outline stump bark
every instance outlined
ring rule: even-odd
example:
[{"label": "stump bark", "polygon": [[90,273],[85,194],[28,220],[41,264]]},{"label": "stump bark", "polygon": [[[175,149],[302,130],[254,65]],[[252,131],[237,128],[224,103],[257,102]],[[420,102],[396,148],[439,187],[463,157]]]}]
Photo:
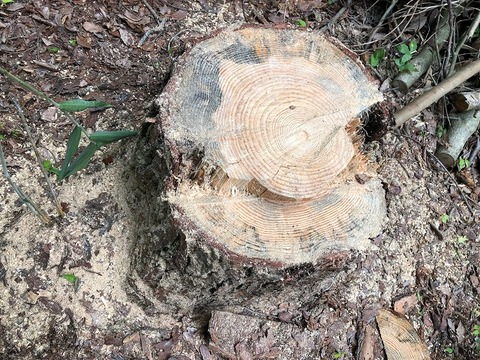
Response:
[{"label": "stump bark", "polygon": [[[360,151],[361,139],[357,133],[358,115],[383,98],[355,56],[340,44],[321,35],[305,31],[251,27],[223,31],[197,44],[180,59],[167,86],[156,102],[159,110],[157,131],[162,135],[161,148],[163,167],[160,178],[161,208],[169,213],[162,220],[166,229],[148,246],[141,246],[143,261],[169,247],[170,258],[182,272],[195,277],[189,279],[191,285],[214,292],[228,279],[234,289],[247,283],[261,286],[266,282],[285,278],[285,272],[292,268],[308,268],[308,273],[317,272],[345,258],[348,250],[368,248],[371,238],[379,234],[386,212],[383,189],[372,168]],[[154,267],[143,266],[140,272],[144,278],[151,278]]]}]

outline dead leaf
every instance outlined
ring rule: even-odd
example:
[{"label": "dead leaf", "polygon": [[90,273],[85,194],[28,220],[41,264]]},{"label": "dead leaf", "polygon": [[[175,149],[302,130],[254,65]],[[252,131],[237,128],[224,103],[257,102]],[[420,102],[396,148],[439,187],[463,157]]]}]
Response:
[{"label": "dead leaf", "polygon": [[120,37],[123,43],[128,46],[132,46],[135,42],[135,39],[133,35],[128,31],[124,29],[119,29],[119,31]]},{"label": "dead leaf", "polygon": [[414,308],[417,302],[417,296],[414,294],[407,296],[400,299],[395,302],[394,307],[394,311],[400,314],[404,315]]},{"label": "dead leaf", "polygon": [[103,27],[97,24],[90,22],[89,23],[88,21],[83,23],[83,27],[87,32],[94,33],[99,33],[103,32]]}]

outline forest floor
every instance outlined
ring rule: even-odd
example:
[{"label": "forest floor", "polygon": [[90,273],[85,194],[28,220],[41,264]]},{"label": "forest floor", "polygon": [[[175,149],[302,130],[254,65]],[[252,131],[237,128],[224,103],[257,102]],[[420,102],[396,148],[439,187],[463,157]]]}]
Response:
[{"label": "forest floor", "polygon": [[[0,178],[0,359],[221,359],[225,357],[244,359],[386,359],[375,318],[378,309],[393,309],[405,315],[427,347],[432,359],[471,359],[480,358],[480,246],[478,156],[474,157],[462,178],[457,168],[450,176],[429,154],[435,152],[445,120],[442,106],[428,108],[397,131],[376,134],[372,129],[365,150],[379,162],[378,172],[386,191],[388,214],[382,234],[372,240],[373,250],[350,252],[350,262],[333,277],[310,289],[318,295],[316,303],[302,304],[302,295],[291,291],[275,296],[264,295],[210,315],[210,325],[171,301],[164,302],[136,277],[131,267],[131,254],[135,246],[135,219],[131,209],[133,189],[129,174],[136,140],[127,140],[102,148],[83,171],[54,186],[66,215],[58,216],[12,98],[17,99],[23,109],[41,157],[60,167],[72,125],[68,120],[46,102],[7,79],[0,76],[0,134],[7,167],[15,183],[50,216],[52,224],[47,226],[20,201],[4,177]],[[17,1],[0,5],[0,65],[58,101],[77,98],[104,101],[115,106],[101,111],[86,111],[74,115],[87,130],[133,130],[156,121],[149,106],[167,82],[176,58],[192,45],[215,30],[246,23],[266,25],[284,23],[323,32],[340,40],[368,64],[375,49],[385,49],[385,59],[372,71],[393,111],[439,80],[436,66],[404,96],[388,85],[398,71],[393,59],[399,56],[395,46],[415,39],[420,47],[431,33],[441,6],[420,6],[418,0],[393,10],[382,26],[377,27],[390,2],[294,1],[208,1],[158,0],[142,1],[125,0]],[[465,10],[461,15],[466,27],[474,11]],[[478,134],[465,147],[464,159],[475,145]],[[249,343],[232,341],[239,332]],[[462,53],[459,61],[468,61],[468,56]],[[459,191],[467,195],[468,207]],[[153,199],[158,194],[144,194]]]}]

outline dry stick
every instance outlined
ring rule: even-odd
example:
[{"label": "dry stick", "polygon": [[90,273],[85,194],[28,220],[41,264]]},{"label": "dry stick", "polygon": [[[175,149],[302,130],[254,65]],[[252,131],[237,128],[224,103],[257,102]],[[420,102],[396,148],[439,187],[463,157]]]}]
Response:
[{"label": "dry stick", "polygon": [[471,77],[480,72],[480,59],[478,59],[461,68],[454,74],[450,77],[446,79],[439,84],[418,97],[410,103],[398,111],[394,115],[396,127],[403,125],[408,120],[438,100],[459,85]]},{"label": "dry stick", "polygon": [[373,38],[383,24],[386,18],[389,16],[393,9],[396,5],[398,1],[399,0],[393,0],[390,5],[384,13],[382,17],[378,23],[374,30],[371,34],[368,39],[368,43],[370,43]]},{"label": "dry stick", "polygon": [[42,163],[42,159],[38,150],[36,146],[28,124],[25,117],[22,109],[15,98],[11,98],[23,123],[28,137],[35,155],[37,161],[44,177],[45,178],[59,215],[63,217],[65,215],[63,211],[62,207],[58,198],[48,175]]},{"label": "dry stick", "polygon": [[48,215],[37,205],[25,194],[23,192],[19,187],[15,185],[8,171],[3,151],[3,148],[0,141],[0,161],[3,172],[5,177],[20,199],[29,209],[33,213],[42,219],[46,223],[44,224],[50,225],[51,221]]},{"label": "dry stick", "polygon": [[[25,89],[40,97],[55,107],[60,109],[60,104],[56,102],[52,99],[42,92],[38,90],[31,85],[12,74],[2,67],[0,65],[0,74],[2,74],[12,81],[18,84]],[[84,135],[88,137],[88,133],[68,112],[62,111],[69,121],[71,122],[81,130]]]},{"label": "dry stick", "polygon": [[480,24],[480,10],[478,10],[476,16],[474,20],[471,24],[469,29],[460,39],[458,44],[455,49],[454,53],[453,53],[450,67],[448,75],[448,77],[451,76],[454,70],[457,59],[460,51],[463,47],[466,41],[472,38],[475,32],[479,26]]},{"label": "dry stick", "polygon": [[319,29],[319,33],[323,33],[324,32],[328,29],[330,29],[333,24],[338,21],[338,20],[343,14],[347,9],[347,8],[351,6],[352,0],[348,0],[346,5],[341,8],[336,14],[328,23],[328,24]]}]

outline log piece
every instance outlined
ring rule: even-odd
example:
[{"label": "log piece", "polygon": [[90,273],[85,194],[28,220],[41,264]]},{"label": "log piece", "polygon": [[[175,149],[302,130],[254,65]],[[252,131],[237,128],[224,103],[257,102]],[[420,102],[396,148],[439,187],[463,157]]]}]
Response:
[{"label": "log piece", "polygon": [[440,161],[447,167],[451,168],[455,165],[459,156],[467,141],[478,128],[480,121],[480,110],[471,110],[466,112],[457,114],[451,117],[451,125],[446,134],[447,145],[440,145],[435,154]]}]

